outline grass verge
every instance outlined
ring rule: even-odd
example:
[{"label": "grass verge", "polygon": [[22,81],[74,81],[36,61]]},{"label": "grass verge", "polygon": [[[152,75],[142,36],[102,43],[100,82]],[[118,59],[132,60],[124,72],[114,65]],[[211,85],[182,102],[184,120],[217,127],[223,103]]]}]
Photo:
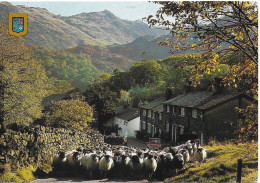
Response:
[{"label": "grass verge", "polygon": [[242,172],[242,182],[251,182],[256,181],[258,174],[258,143],[244,144],[240,144],[236,145],[229,142],[225,143],[216,143],[210,146],[202,146],[207,150],[207,154],[208,158],[206,160],[200,167],[194,163],[188,163],[185,168],[184,172],[173,177],[166,179],[165,182],[225,182],[235,182],[236,180],[237,163],[237,159],[243,159]]},{"label": "grass verge", "polygon": [[5,172],[4,174],[0,175],[0,182],[27,182],[32,181],[36,178],[34,177],[47,175],[50,171],[51,173],[52,169],[51,165],[47,164],[43,164],[45,165],[40,165],[36,167],[31,166],[27,167],[25,167],[21,168],[14,172]]}]

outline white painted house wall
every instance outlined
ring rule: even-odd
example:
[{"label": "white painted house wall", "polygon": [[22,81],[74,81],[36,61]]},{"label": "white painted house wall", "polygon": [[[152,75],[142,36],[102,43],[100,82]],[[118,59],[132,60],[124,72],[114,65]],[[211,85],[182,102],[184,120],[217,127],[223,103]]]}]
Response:
[{"label": "white painted house wall", "polygon": [[140,131],[140,117],[135,118],[129,121],[124,120],[117,117],[115,117],[115,124],[116,124],[119,126],[117,127],[122,129],[120,133],[120,131],[118,131],[118,135],[124,137],[136,137],[136,135],[135,131]]}]

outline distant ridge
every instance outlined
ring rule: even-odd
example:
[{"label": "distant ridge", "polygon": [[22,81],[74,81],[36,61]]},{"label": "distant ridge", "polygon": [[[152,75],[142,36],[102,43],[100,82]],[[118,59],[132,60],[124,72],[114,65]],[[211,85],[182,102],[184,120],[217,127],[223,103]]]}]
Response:
[{"label": "distant ridge", "polygon": [[0,22],[8,23],[8,13],[28,13],[28,34],[24,38],[27,43],[31,45],[40,46],[50,49],[60,50],[78,46],[79,45],[97,45],[102,46],[116,44],[124,44],[132,42],[138,37],[147,35],[154,36],[159,36],[165,34],[165,31],[150,28],[145,23],[138,21],[133,21],[123,20],[117,17],[112,13],[110,11],[106,10],[100,12],[82,13],[76,15],[64,17],[66,16],[55,15],[44,8],[29,7],[20,5],[14,6],[10,3],[6,2],[0,2]]}]

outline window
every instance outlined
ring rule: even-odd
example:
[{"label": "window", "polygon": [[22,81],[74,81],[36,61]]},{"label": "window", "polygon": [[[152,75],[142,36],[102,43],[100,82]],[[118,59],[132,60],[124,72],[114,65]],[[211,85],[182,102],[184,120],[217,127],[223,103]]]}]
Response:
[{"label": "window", "polygon": [[171,106],[167,105],[167,112],[170,112],[170,107]]},{"label": "window", "polygon": [[143,109],[143,116],[146,116],[146,111],[147,110]]},{"label": "window", "polygon": [[152,112],[152,119],[155,119],[155,112]]},{"label": "window", "polygon": [[159,113],[159,120],[162,120],[162,113]]},{"label": "window", "polygon": [[197,110],[196,109],[192,109],[192,116],[193,118],[197,118]]},{"label": "window", "polygon": [[185,108],[181,107],[181,116],[185,116]]},{"label": "window", "polygon": [[184,126],[180,126],[179,124],[179,131],[180,135],[184,133]]},{"label": "window", "polygon": [[166,132],[169,132],[169,123],[167,121],[166,126]]},{"label": "window", "polygon": [[148,117],[151,118],[151,110],[148,110]]},{"label": "window", "polygon": [[124,125],[128,126],[126,125],[128,125],[128,121],[124,121]]},{"label": "window", "polygon": [[172,106],[173,113],[175,113],[175,108],[176,107]]},{"label": "window", "polygon": [[142,129],[145,130],[145,125],[146,127],[144,120],[142,123]]},{"label": "window", "polygon": [[148,124],[148,128],[147,132],[150,133],[151,133],[151,124]]}]

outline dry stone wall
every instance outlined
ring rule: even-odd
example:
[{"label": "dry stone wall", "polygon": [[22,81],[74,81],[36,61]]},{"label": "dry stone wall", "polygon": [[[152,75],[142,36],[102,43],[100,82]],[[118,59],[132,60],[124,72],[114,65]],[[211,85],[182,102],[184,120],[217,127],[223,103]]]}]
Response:
[{"label": "dry stone wall", "polygon": [[104,138],[98,131],[94,130],[90,130],[86,132],[69,130],[56,128],[52,128],[41,126],[31,128],[27,128],[22,130],[16,131],[8,129],[7,132],[0,135],[0,170],[3,172],[7,165],[11,165],[12,170],[16,170],[20,166],[25,166],[38,164],[49,163],[51,162],[54,155],[60,151],[69,151],[75,149],[79,147],[103,147],[104,143]]}]

